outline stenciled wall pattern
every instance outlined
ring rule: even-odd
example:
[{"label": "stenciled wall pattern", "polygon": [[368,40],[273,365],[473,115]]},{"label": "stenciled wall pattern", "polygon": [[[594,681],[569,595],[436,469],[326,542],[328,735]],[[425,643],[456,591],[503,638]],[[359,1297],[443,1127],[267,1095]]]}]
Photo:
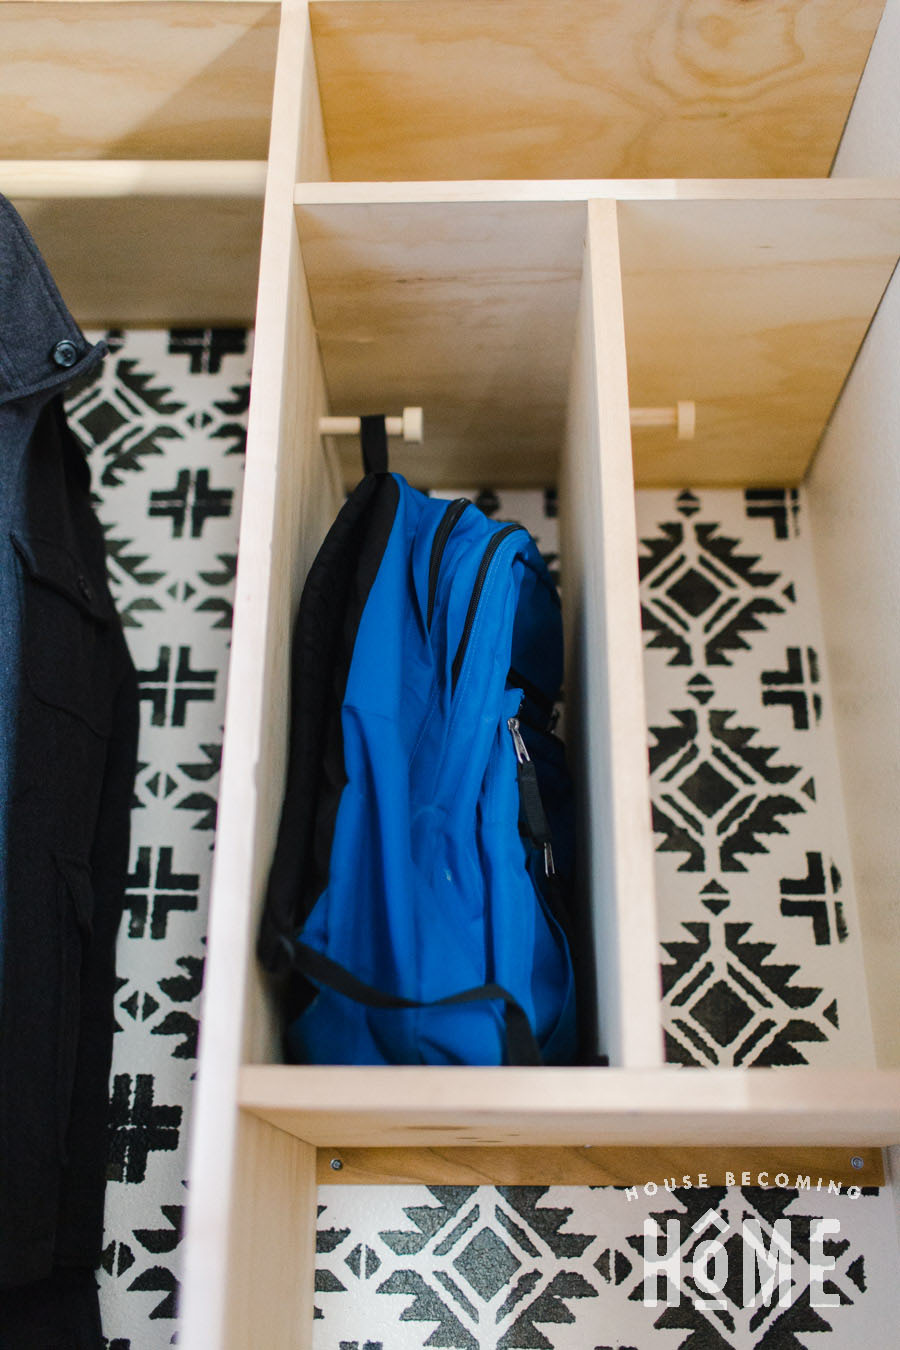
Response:
[{"label": "stenciled wall pattern", "polygon": [[132,828],[131,867],[118,951],[117,1031],[112,1070],[112,1137],[100,1301],[110,1350],[153,1350],[173,1344],[184,1210],[191,1097],[194,1080],[219,768],[249,390],[251,335],[243,330],[105,333],[110,352],[95,378],[72,391],[68,404],[70,424],[87,446],[100,517],[106,532],[110,580],[141,681],[141,736]]},{"label": "stenciled wall pattern", "polygon": [[[667,1059],[677,1064],[764,1065],[864,1062],[871,1060],[856,919],[802,491],[638,492],[637,506]],[[109,1350],[157,1350],[175,1343],[191,1095],[194,1076],[248,400],[251,336],[242,330],[107,333],[110,355],[96,378],[71,393],[69,419],[87,447],[108,545],[111,580],[141,680],[142,734],[127,907],[120,938],[111,1163],[101,1295]],[[808,1334],[833,1349],[893,1343],[900,1314],[897,1238],[889,1195],[871,1191],[854,1200],[818,1192],[721,1188],[631,1198],[617,1187],[321,1187],[314,1350],[534,1350],[675,1350],[806,1350]],[[687,1292],[675,1308],[643,1304],[642,1225],[647,1214],[676,1222],[685,1270],[712,1212],[731,1227],[726,1307],[700,1310]],[[744,1215],[755,1215],[768,1242],[776,1219],[790,1219],[794,1287],[790,1307],[743,1308],[736,1232]],[[491,515],[522,520],[558,569],[554,494],[491,491],[470,492]],[[838,1218],[841,1232],[826,1245],[836,1264],[824,1287],[834,1306],[815,1307],[809,1279],[810,1239],[820,1218]]]},{"label": "stenciled wall pattern", "polygon": [[762,1067],[797,1065],[874,1064],[864,974],[809,535],[803,490],[640,492],[637,498],[657,886],[662,944],[667,1059],[681,1064]]}]

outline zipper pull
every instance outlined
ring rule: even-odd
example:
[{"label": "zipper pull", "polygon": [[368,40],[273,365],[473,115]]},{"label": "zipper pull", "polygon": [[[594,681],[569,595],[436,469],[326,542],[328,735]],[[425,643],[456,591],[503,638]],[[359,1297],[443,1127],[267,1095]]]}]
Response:
[{"label": "zipper pull", "polygon": [[512,737],[517,761],[517,776],[520,800],[519,823],[520,832],[530,838],[543,852],[545,874],[549,877],[556,874],[551,844],[551,832],[541,799],[535,766],[529,754],[520,730],[518,717],[511,717],[506,722]]},{"label": "zipper pull", "polygon": [[512,735],[517,761],[520,765],[531,761],[520,730],[520,725],[518,717],[510,717],[507,722],[508,728]]}]

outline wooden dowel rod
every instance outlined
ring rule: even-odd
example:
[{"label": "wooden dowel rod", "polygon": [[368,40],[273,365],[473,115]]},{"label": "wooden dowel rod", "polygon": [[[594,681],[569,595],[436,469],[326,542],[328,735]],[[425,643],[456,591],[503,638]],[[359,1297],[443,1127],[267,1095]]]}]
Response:
[{"label": "wooden dowel rod", "polygon": [[640,428],[661,428],[672,427],[677,428],[678,440],[693,440],[696,424],[696,407],[693,401],[685,400],[672,407],[631,407],[630,412],[631,427]]},{"label": "wooden dowel rod", "polygon": [[[421,407],[409,407],[404,409],[401,416],[384,418],[388,437],[401,437],[408,442],[421,442],[423,438],[423,413]],[[360,430],[360,418],[352,416],[324,417],[319,419],[319,432],[323,435],[358,435]]]},{"label": "wooden dowel rod", "polygon": [[[694,401],[681,401],[674,407],[631,407],[630,412],[631,427],[650,428],[661,428],[672,427],[677,429],[678,439],[685,440],[694,438],[696,413]],[[385,418],[388,437],[400,437],[409,442],[421,442],[423,435],[422,410],[418,408],[405,408],[401,417],[389,417]],[[322,417],[319,422],[319,430],[321,435],[358,435],[360,430],[360,418],[352,416]]]}]

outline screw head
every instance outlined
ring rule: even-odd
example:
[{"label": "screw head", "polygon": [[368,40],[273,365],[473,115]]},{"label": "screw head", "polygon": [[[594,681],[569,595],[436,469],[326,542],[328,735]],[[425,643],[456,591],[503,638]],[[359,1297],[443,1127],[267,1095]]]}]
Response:
[{"label": "screw head", "polygon": [[851,1156],[851,1165],[855,1170],[859,1170],[863,1169],[865,1164],[863,1158],[857,1155]]},{"label": "screw head", "polygon": [[330,1160],[330,1166],[332,1170],[338,1171],[343,1168],[343,1161],[339,1158],[335,1157]]}]

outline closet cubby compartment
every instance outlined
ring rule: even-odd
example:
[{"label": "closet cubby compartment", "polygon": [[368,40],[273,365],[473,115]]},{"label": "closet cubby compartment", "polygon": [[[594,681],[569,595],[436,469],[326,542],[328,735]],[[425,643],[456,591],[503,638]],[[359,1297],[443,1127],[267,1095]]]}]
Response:
[{"label": "closet cubby compartment", "polygon": [[[874,879],[859,896],[878,1067],[689,1070],[663,1063],[634,503],[635,486],[807,485],[817,524],[826,638],[839,657],[848,643],[848,599],[836,604],[842,553],[865,534],[865,504],[849,524],[832,504],[856,470],[835,436],[838,400],[900,255],[900,191],[896,183],[825,179],[881,7],[782,5],[777,40],[790,45],[797,65],[782,81],[767,15],[733,29],[728,5],[652,7],[652,36],[646,7],[518,4],[437,4],[395,0],[316,0],[283,5],[258,300],[248,454],[195,1119],[182,1339],[188,1347],[305,1346],[310,1343],[317,1164],[345,1149],[396,1150],[399,1175],[409,1151],[464,1148],[487,1181],[495,1159],[521,1148],[634,1148],[617,1176],[635,1182],[647,1159],[636,1150],[710,1145],[861,1149],[900,1141],[900,1077],[891,1037],[898,942],[890,947],[892,843],[860,833],[857,803],[847,801],[856,865]],[[280,811],[288,731],[290,634],[305,574],[358,468],[357,452],[318,435],[321,416],[393,411],[414,403],[425,409],[425,445],[392,447],[392,466],[420,487],[558,485],[567,641],[567,730],[580,796],[583,908],[592,915],[598,1045],[610,1067],[502,1069],[282,1065],[277,1014],[253,950]],[[669,429],[629,429],[629,405],[668,405],[696,400],[697,438],[681,443]],[[612,115],[643,48],[642,72],[660,71],[656,90],[634,95],[631,120]],[[856,737],[852,674],[835,680],[839,739]],[[706,68],[677,42],[686,31],[725,64]],[[766,174],[766,181],[718,177],[725,173]]]},{"label": "closet cubby compartment", "polygon": [[106,161],[72,162],[0,161],[0,192],[14,201],[82,328],[251,326],[256,299],[265,171],[264,162]]},{"label": "closet cubby compartment", "polygon": [[13,1],[0,7],[3,77],[0,93],[0,191],[13,200],[38,243],[73,313],[85,328],[252,323],[255,306],[272,87],[280,12],[278,4],[213,0],[62,0]]},{"label": "closet cubby compartment", "polygon": [[[822,183],[800,185],[688,184],[654,199],[649,182],[634,199],[605,184],[566,185],[567,198],[505,197],[503,184],[442,200],[439,187],[394,186],[364,203],[305,185],[296,194],[295,218],[325,385],[335,412],[373,412],[411,400],[427,409],[425,446],[396,445],[391,463],[419,486],[559,485],[568,658],[567,727],[581,793],[584,870],[580,909],[592,916],[601,1051],[614,1067],[659,1065],[657,967],[646,756],[647,718],[643,703],[633,502],[634,486],[775,485],[801,483],[900,253],[900,201],[895,185]],[[697,437],[680,442],[671,429],[628,429],[628,402],[672,404],[687,394],[698,402]],[[349,487],[360,475],[358,448],[343,447],[342,478]]]},{"label": "closet cubby compartment", "polygon": [[[269,517],[250,534],[251,563],[242,560],[243,625],[236,625],[231,694],[243,713],[231,726],[215,896],[242,914],[246,967],[212,938],[208,1010],[226,962],[231,990],[248,980],[243,1061],[232,1082],[239,1102],[238,1170],[244,1187],[243,1149],[256,1149],[262,1123],[298,1142],[294,1166],[312,1187],[315,1150],[370,1147],[407,1149],[699,1144],[881,1144],[900,1133],[896,1075],[847,1067],[783,1071],[687,1070],[661,1064],[658,968],[634,516],[634,484],[789,483],[803,478],[900,253],[900,201],[893,186],[823,183],[772,189],[754,199],[747,185],[690,186],[624,199],[608,184],[583,184],[563,199],[479,186],[470,200],[399,185],[364,202],[303,186],[284,222],[291,267],[284,350],[291,365],[280,406],[266,403],[265,417],[283,429],[279,466],[248,462],[248,511],[261,509],[249,475],[264,481]],[[426,409],[426,444],[395,449],[393,465],[419,485],[559,484],[568,657],[567,729],[580,789],[585,862],[581,903],[592,912],[600,1035],[610,1068],[522,1070],[312,1068],[277,1064],[277,1028],[253,959],[252,940],[281,798],[290,628],[304,572],[346,487],[360,475],[355,446],[342,462],[317,433],[320,413],[372,412],[410,401]],[[697,440],[680,443],[670,429],[629,429],[629,402],[672,402],[685,394],[698,401]],[[235,886],[236,847],[253,863],[254,905]],[[259,708],[258,741],[248,745],[252,706]],[[870,988],[873,1005],[891,992]]]}]

